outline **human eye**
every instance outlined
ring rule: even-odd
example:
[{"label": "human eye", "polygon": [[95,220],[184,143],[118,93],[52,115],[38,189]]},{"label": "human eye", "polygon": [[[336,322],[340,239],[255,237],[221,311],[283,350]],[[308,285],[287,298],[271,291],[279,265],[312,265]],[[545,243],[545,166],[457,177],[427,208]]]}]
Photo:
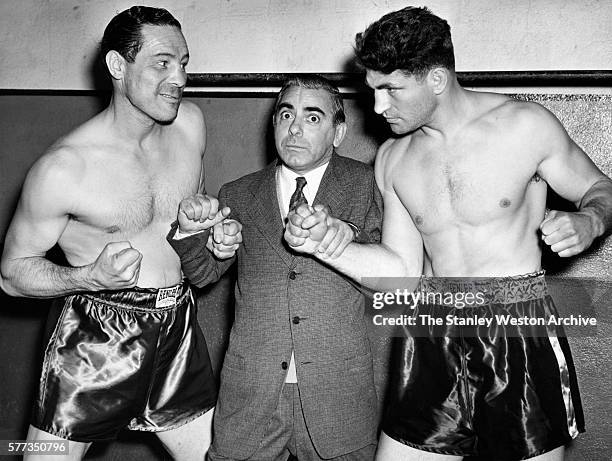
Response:
[{"label": "human eye", "polygon": [[166,68],[168,67],[168,61],[166,60],[159,60],[157,63],[158,66],[165,69]]},{"label": "human eye", "polygon": [[286,110],[282,111],[281,111],[278,116],[280,120],[290,120],[293,118],[293,114],[290,112]]},{"label": "human eye", "polygon": [[319,123],[320,119],[319,115],[315,114],[309,114],[307,117],[307,121],[311,123]]}]

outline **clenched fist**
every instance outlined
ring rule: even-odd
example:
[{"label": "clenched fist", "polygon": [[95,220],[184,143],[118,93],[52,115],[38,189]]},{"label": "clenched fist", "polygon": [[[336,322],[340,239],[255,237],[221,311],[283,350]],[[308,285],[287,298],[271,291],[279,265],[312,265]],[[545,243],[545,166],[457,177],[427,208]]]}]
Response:
[{"label": "clenched fist", "polygon": [[288,215],[287,225],[285,229],[284,238],[291,248],[298,252],[317,255],[320,259],[336,258],[341,255],[346,247],[354,238],[354,232],[347,223],[331,216],[328,208],[320,204],[315,204],[314,207],[302,205]]},{"label": "clenched fist", "polygon": [[219,203],[216,198],[200,194],[196,194],[192,196],[184,199],[180,202],[177,219],[179,226],[178,228],[179,232],[186,234],[194,233],[206,230],[223,221],[230,213],[230,210],[227,206],[219,211]]},{"label": "clenched fist", "polygon": [[89,280],[93,284],[93,290],[116,290],[134,287],[137,283],[142,259],[142,254],[137,250],[131,247],[130,242],[125,241],[121,242],[111,242],[106,245],[94,263],[90,265]]},{"label": "clenched fist", "polygon": [[544,242],[551,247],[552,251],[563,257],[569,257],[580,253],[589,247],[598,235],[596,231],[591,217],[588,212],[567,212],[552,210],[547,215],[544,221],[540,224],[540,228]]},{"label": "clenched fist", "polygon": [[209,236],[206,247],[219,259],[226,259],[232,257],[242,242],[242,225],[238,221],[230,219],[225,219],[224,221],[213,226],[213,230]]}]

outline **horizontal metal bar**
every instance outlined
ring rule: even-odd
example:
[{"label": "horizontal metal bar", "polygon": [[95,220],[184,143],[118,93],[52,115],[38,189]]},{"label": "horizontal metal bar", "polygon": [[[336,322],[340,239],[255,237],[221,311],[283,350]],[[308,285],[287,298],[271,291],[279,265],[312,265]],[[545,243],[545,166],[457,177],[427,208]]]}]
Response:
[{"label": "horizontal metal bar", "polygon": [[[513,87],[544,87],[565,86],[586,87],[590,86],[601,87],[612,87],[612,70],[567,70],[539,71],[485,71],[457,72],[458,79],[461,84],[466,86]],[[187,92],[191,88],[246,88],[251,87],[268,88],[279,87],[290,77],[304,74],[298,73],[188,73]],[[36,94],[43,95],[94,94],[107,93],[108,89],[73,90],[67,89],[16,89],[0,88],[0,94]],[[364,73],[320,73],[338,86],[343,87],[353,87],[357,89],[364,89]]]},{"label": "horizontal metal bar", "polygon": [[[612,70],[571,70],[569,71],[493,71],[459,72],[457,74],[460,83],[467,86],[516,86],[520,87],[529,86],[612,86]],[[302,75],[299,73],[189,73],[188,78],[188,87],[270,87],[281,86],[284,81],[293,76]],[[362,87],[364,79],[363,73],[320,73],[338,86],[347,87]]]}]

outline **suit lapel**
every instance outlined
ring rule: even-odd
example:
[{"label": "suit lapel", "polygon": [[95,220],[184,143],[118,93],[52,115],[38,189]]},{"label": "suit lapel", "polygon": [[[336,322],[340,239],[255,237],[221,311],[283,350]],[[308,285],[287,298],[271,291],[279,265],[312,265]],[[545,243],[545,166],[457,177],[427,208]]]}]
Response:
[{"label": "suit lapel", "polygon": [[323,176],[315,198],[315,204],[320,203],[328,206],[331,215],[335,217],[339,217],[343,208],[346,204],[347,200],[345,179],[343,174],[339,170],[337,155],[334,151],[330,160],[330,163]]},{"label": "suit lapel", "polygon": [[284,231],[284,224],[280,214],[276,188],[276,171],[277,163],[275,160],[265,168],[262,175],[255,183],[252,189],[252,200],[248,210],[255,225],[259,228],[271,247],[276,251],[286,265],[291,268],[294,264],[293,257],[287,250],[285,246],[283,237]]}]

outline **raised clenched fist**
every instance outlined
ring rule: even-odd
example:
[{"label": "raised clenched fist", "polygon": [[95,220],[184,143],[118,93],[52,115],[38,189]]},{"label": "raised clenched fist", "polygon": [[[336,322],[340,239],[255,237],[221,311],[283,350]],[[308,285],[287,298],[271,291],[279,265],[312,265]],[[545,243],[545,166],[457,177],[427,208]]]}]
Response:
[{"label": "raised clenched fist", "polygon": [[219,211],[219,203],[217,199],[208,195],[196,194],[182,200],[179,205],[177,219],[179,226],[179,232],[187,234],[206,230],[223,221],[230,213],[230,210],[227,206]]}]

